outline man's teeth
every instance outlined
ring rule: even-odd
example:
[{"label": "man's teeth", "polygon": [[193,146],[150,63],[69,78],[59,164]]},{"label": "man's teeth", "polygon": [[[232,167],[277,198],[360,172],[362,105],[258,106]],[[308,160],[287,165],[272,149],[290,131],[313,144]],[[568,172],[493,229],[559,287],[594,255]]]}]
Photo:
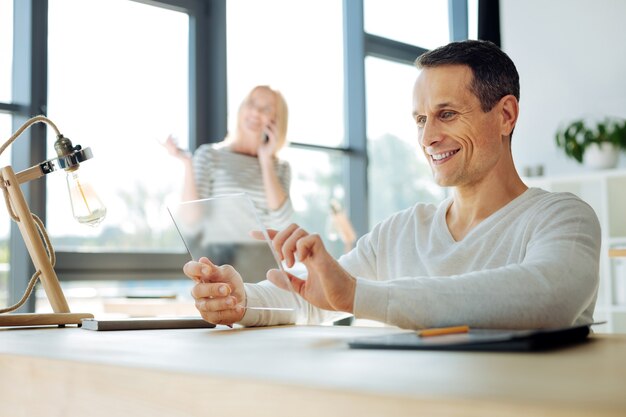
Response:
[{"label": "man's teeth", "polygon": [[435,154],[431,155],[432,159],[435,160],[440,160],[449,157],[459,151],[457,150],[453,151],[449,151],[444,153],[439,154]]}]

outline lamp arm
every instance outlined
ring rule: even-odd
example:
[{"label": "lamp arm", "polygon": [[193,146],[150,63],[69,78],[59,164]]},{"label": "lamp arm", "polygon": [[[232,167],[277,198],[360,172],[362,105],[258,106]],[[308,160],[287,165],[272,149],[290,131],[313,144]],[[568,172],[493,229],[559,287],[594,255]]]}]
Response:
[{"label": "lamp arm", "polygon": [[83,162],[94,157],[89,147],[83,149],[80,145],[77,145],[71,153],[47,160],[41,163],[26,169],[15,174],[19,184],[22,184],[41,177],[57,170],[60,168],[66,170],[74,169],[80,165]]},{"label": "lamp arm", "polygon": [[19,183],[15,174],[9,165],[0,170],[2,182],[0,184],[3,191],[8,211],[12,219],[17,223],[36,270],[30,281],[24,296],[21,301],[10,307],[0,310],[0,313],[12,311],[20,307],[30,294],[36,280],[40,277],[47,295],[55,313],[64,313],[69,312],[69,307],[63,294],[57,277],[54,268],[56,257],[52,244],[42,222],[35,214],[31,213],[26,201],[21,191]]},{"label": "lamp arm", "polygon": [[17,173],[16,174],[16,178],[18,179],[19,185],[41,177],[45,175],[40,163],[39,164]]},{"label": "lamp arm", "polygon": [[[40,237],[43,239],[46,251],[51,265],[54,267],[56,260],[56,256],[50,240],[47,234],[43,223],[40,218],[33,213],[30,214],[38,230]],[[30,279],[22,297],[18,302],[10,306],[0,309],[0,314],[14,311],[21,307],[27,300],[30,296],[35,285],[42,272],[41,270],[37,270]],[[4,195],[8,213],[14,221],[19,222],[20,220],[14,212],[10,201],[10,197],[6,186],[3,181],[0,185]],[[33,167],[25,171],[30,171],[37,167]]]}]

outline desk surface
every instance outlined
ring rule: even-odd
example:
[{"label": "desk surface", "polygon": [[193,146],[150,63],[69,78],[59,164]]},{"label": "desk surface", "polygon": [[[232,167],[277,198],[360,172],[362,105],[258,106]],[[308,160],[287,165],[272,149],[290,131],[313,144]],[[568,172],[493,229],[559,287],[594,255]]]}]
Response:
[{"label": "desk surface", "polygon": [[626,415],[626,336],[595,335],[585,344],[546,353],[505,353],[350,350],[345,342],[351,338],[399,332],[392,328],[300,326],[231,329],[219,326],[214,329],[96,332],[76,328],[0,329],[0,415],[57,416],[207,416],[366,416],[465,415],[488,416],[544,415],[549,416]]}]

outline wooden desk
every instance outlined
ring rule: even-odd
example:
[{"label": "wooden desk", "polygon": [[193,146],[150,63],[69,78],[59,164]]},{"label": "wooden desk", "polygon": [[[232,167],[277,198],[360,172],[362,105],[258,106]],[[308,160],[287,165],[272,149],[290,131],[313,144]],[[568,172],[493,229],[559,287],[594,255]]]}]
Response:
[{"label": "wooden desk", "polygon": [[230,329],[220,326],[215,329],[95,332],[75,328],[19,329],[0,329],[0,416],[88,417],[111,416],[269,416],[273,417],[380,416],[626,416],[626,335],[594,335],[588,343],[548,353],[472,353],[352,350],[344,342],[351,338],[399,331],[387,328],[299,326],[246,329]]}]

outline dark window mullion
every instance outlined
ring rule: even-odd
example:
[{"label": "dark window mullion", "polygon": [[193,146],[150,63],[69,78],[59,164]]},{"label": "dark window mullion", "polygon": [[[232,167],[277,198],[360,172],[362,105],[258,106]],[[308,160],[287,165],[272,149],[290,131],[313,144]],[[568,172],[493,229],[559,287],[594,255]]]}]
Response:
[{"label": "dark window mullion", "polygon": [[4,112],[9,113],[25,116],[29,114],[29,107],[25,105],[16,104],[10,103],[4,103],[0,102],[0,112]]},{"label": "dark window mullion", "polygon": [[226,5],[225,0],[212,0],[208,2],[202,2],[196,13],[190,16],[190,72],[189,76],[190,92],[189,98],[190,102],[190,149],[195,149],[201,144],[219,141],[225,137],[227,132],[227,81],[226,30]]},{"label": "dark window mullion", "polygon": [[368,231],[368,202],[366,117],[365,100],[365,78],[364,67],[365,47],[363,1],[343,0],[343,15],[344,29],[343,33],[344,51],[344,87],[345,131],[347,147],[352,151],[348,154],[347,162],[348,182],[346,189],[348,215],[359,237]]},{"label": "dark window mullion", "polygon": [[[24,0],[14,2],[13,74],[12,85],[14,105],[21,111],[12,115],[12,130],[16,131],[30,116],[45,113],[47,94],[47,0]],[[14,303],[22,297],[34,269],[17,224],[12,222],[10,236],[10,260],[11,270],[9,282],[9,303]],[[17,171],[46,160],[46,125],[38,124],[31,127],[21,135],[17,141],[12,144],[12,167]],[[41,179],[23,185],[22,190],[32,212],[36,214],[45,222],[45,180]],[[35,297],[30,297],[27,303],[18,312],[34,312]]]},{"label": "dark window mullion", "polygon": [[365,33],[365,55],[409,65],[412,65],[417,57],[427,51],[426,49],[370,34]]}]

